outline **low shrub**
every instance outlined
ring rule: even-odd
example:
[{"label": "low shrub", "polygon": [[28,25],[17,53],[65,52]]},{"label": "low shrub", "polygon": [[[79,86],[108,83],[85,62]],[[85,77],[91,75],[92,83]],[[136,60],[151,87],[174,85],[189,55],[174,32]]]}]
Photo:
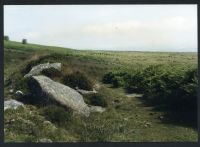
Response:
[{"label": "low shrub", "polygon": [[107,73],[103,76],[103,80],[102,78],[103,83],[108,84],[112,84],[114,88],[115,87],[118,87],[123,85],[123,80],[124,82],[123,77],[127,75],[127,73],[125,72],[109,72]]},{"label": "low shrub", "polygon": [[45,69],[40,73],[50,78],[58,77],[62,77],[62,75],[61,71],[58,70],[52,67],[53,68]]},{"label": "low shrub", "polygon": [[112,72],[110,72],[106,73],[103,77],[103,81],[102,79],[103,83],[108,84],[110,84],[115,76],[114,75]]},{"label": "low shrub", "polygon": [[[164,108],[167,110],[172,111],[186,112],[191,112],[191,114],[187,113],[184,117],[188,115],[187,117],[194,117],[192,119],[196,119],[197,103],[197,93],[198,83],[197,68],[189,68],[181,67],[177,68],[177,66],[159,65],[151,65],[143,69],[138,70],[131,74],[117,74],[117,72],[107,73],[104,77],[106,82],[112,84],[116,86],[123,86],[127,91],[131,93],[135,92],[136,93],[140,93],[144,94],[143,99],[146,103]],[[118,83],[122,80],[121,84]]]},{"label": "low shrub", "polygon": [[143,84],[139,82],[141,82],[143,77],[142,76],[140,73],[141,72],[138,72],[132,75],[127,75],[123,78],[124,80],[124,88],[129,92],[142,92],[143,90],[142,85],[140,84]]},{"label": "low shrub", "polygon": [[112,82],[113,87],[118,87],[119,86],[119,82],[117,78],[115,77],[113,78],[111,84]]},{"label": "low shrub", "polygon": [[90,105],[98,106],[107,107],[107,105],[108,105],[106,100],[102,95],[98,94],[93,94],[85,96],[86,100],[86,104],[87,103]]},{"label": "low shrub", "polygon": [[81,89],[88,90],[92,90],[92,82],[82,73],[78,71],[76,72],[71,73],[73,74],[68,74],[63,76],[63,82],[64,84],[73,88],[76,88],[77,87]]},{"label": "low shrub", "polygon": [[[148,67],[142,71],[140,71],[132,75],[130,75],[124,78],[125,80],[125,85],[124,85],[127,90],[133,92],[141,92],[145,94],[145,99],[150,101],[156,104],[162,104],[172,108],[173,107],[177,109],[180,108],[185,107],[185,109],[189,108],[193,108],[188,104],[194,103],[192,104],[196,103],[197,93],[197,69],[195,69],[181,70],[166,66],[157,65],[153,65]],[[186,97],[191,99],[186,101]],[[195,102],[191,101],[195,100]]]},{"label": "low shrub", "polygon": [[26,74],[31,70],[33,66],[35,66],[40,63],[43,59],[43,57],[38,57],[40,58],[36,60],[32,60],[27,63],[25,63],[24,67],[21,71],[21,74],[25,75]]}]

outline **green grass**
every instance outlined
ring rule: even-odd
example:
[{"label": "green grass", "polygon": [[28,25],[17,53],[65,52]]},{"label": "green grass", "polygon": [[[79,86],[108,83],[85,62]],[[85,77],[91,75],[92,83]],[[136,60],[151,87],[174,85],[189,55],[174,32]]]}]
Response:
[{"label": "green grass", "polygon": [[[198,137],[196,128],[184,124],[184,122],[172,121],[164,122],[159,119],[159,116],[165,116],[165,112],[156,110],[155,107],[146,105],[141,99],[135,97],[131,98],[126,97],[126,92],[122,87],[114,88],[108,84],[103,84],[101,81],[104,74],[110,71],[124,71],[131,73],[143,69],[149,65],[154,65],[159,64],[177,67],[178,68],[185,68],[197,66],[197,53],[170,53],[148,52],[127,52],[105,51],[84,51],[54,47],[31,44],[23,44],[11,41],[4,41],[4,91],[5,99],[14,98],[14,95],[9,93],[10,86],[12,85],[17,90],[26,90],[26,81],[23,81],[23,76],[34,64],[50,62],[61,62],[63,66],[62,72],[71,74],[75,71],[81,71],[94,83],[100,84],[99,94],[106,100],[106,112],[102,113],[93,113],[87,118],[75,116],[65,121],[62,117],[66,116],[62,110],[56,108],[49,112],[45,106],[27,105],[23,108],[20,108],[16,110],[6,110],[5,113],[4,123],[5,129],[5,142],[35,142],[41,138],[48,138],[56,142],[62,141],[69,142],[77,142],[81,141],[98,142],[121,142],[125,141],[136,142],[151,141],[149,142],[165,141],[197,141]],[[55,119],[53,115],[60,112],[63,112],[59,119]],[[47,120],[51,120],[51,124],[45,125]],[[53,116],[49,117],[45,116],[49,113]],[[146,126],[146,124],[150,124],[150,126]],[[61,121],[62,123],[57,123]]]}]

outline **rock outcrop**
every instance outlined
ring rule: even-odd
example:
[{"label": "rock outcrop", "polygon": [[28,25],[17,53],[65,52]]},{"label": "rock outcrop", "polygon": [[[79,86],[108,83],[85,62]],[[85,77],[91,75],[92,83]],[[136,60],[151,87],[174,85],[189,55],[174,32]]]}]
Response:
[{"label": "rock outcrop", "polygon": [[32,67],[32,68],[29,73],[24,76],[25,77],[29,77],[38,75],[45,69],[54,68],[58,70],[61,70],[61,63],[50,63],[52,64],[48,63],[44,63],[46,64],[40,64],[36,66]]},{"label": "rock outcrop", "polygon": [[4,101],[4,111],[7,109],[17,109],[19,106],[23,106],[24,104],[15,100],[6,100],[8,101]]},{"label": "rock outcrop", "polygon": [[54,101],[68,108],[71,108],[74,112],[88,117],[90,113],[90,109],[84,101],[84,100],[81,94],[80,94],[75,90],[67,86],[60,83],[56,82],[45,76],[41,75],[37,76],[33,76],[32,78],[32,81],[36,83],[38,85],[32,87],[36,87],[39,86],[40,90],[40,92],[36,91],[35,93],[39,93],[43,96],[40,96]]}]

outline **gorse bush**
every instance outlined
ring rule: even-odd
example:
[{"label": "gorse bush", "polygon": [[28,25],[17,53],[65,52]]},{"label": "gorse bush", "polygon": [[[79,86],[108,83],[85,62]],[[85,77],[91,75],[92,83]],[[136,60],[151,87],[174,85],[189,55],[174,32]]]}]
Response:
[{"label": "gorse bush", "polygon": [[103,77],[102,81],[104,82],[102,83],[108,84],[112,84],[113,86],[114,87],[118,87],[123,85],[123,77],[127,75],[127,73],[125,72],[118,72],[112,73],[114,72],[110,72],[106,73]]},{"label": "gorse bush", "polygon": [[106,73],[103,77],[103,80],[102,81],[107,84],[112,83],[113,78],[115,77],[114,73],[110,72]]},{"label": "gorse bush", "polygon": [[118,79],[119,78],[115,77],[113,78],[111,84],[112,82],[113,87],[119,87],[120,84]]},{"label": "gorse bush", "polygon": [[115,72],[111,72],[107,74],[103,77],[103,81],[107,83],[113,84],[113,79],[120,77],[123,82],[121,82],[125,89],[129,92],[144,93],[143,99],[147,102],[154,105],[159,105],[168,108],[168,110],[174,110],[178,111],[187,110],[195,112],[197,109],[197,89],[198,85],[197,80],[197,68],[191,68],[186,70],[181,68],[179,69],[165,65],[151,65],[144,69],[139,70],[134,73],[130,74],[122,74],[120,75]]},{"label": "gorse bush", "polygon": [[134,92],[132,91],[137,92],[142,92],[143,88],[142,83],[140,84],[136,84],[141,82],[139,81],[143,80],[141,79],[143,78],[141,74],[139,73],[141,72],[139,72],[132,75],[128,75],[124,76],[124,85],[125,89],[129,92]]},{"label": "gorse bush", "polygon": [[[153,104],[162,105],[166,107],[170,108],[170,110],[196,110],[197,94],[197,70],[195,69],[188,69],[188,71],[171,69],[168,70],[167,71],[165,67],[157,67],[153,69],[153,67],[152,67],[145,69],[143,73],[141,73],[141,74],[143,78],[139,83],[135,83],[139,88],[141,92],[143,91],[145,99]],[[157,68],[157,72],[153,71],[153,70]],[[150,73],[146,74],[148,70],[149,72]]]},{"label": "gorse bush", "polygon": [[63,76],[63,82],[64,84],[69,86],[73,88],[76,88],[77,87],[81,89],[88,90],[92,90],[92,82],[82,73],[78,71],[74,72],[72,74],[68,74]]}]

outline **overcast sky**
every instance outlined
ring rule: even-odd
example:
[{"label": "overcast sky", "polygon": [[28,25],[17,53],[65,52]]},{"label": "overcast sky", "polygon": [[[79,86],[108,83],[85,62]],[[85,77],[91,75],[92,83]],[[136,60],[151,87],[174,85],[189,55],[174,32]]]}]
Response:
[{"label": "overcast sky", "polygon": [[49,45],[67,47],[78,49],[92,49],[115,50],[126,50],[149,51],[180,51],[197,52],[197,5],[56,5],[40,5],[24,6],[20,5],[12,6],[4,6],[4,35],[9,35],[10,40],[21,41],[24,37],[29,41],[27,42]]}]

